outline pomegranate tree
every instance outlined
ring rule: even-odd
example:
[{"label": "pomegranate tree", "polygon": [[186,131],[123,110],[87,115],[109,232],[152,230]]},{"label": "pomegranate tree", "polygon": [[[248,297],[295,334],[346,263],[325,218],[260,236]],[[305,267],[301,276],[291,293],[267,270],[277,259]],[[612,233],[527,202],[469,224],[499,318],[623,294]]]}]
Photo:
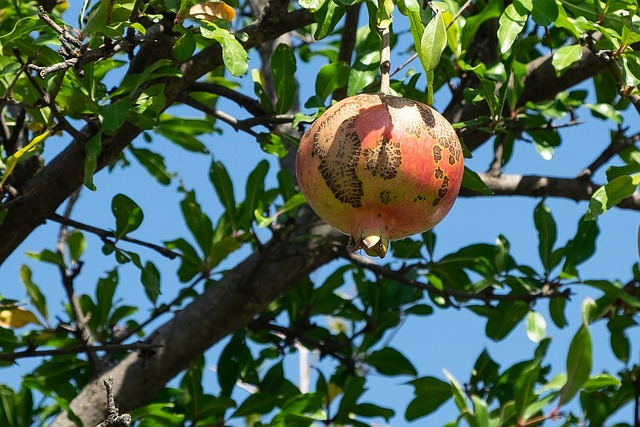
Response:
[{"label": "pomegranate tree", "polygon": [[362,248],[368,255],[384,257],[390,240],[399,239],[431,229],[447,215],[453,205],[458,194],[464,172],[462,149],[456,133],[448,121],[428,105],[404,98],[382,94],[363,94],[347,98],[333,105],[309,128],[300,141],[296,162],[296,171],[299,184],[311,207],[324,221],[351,237],[348,249],[352,252]]}]

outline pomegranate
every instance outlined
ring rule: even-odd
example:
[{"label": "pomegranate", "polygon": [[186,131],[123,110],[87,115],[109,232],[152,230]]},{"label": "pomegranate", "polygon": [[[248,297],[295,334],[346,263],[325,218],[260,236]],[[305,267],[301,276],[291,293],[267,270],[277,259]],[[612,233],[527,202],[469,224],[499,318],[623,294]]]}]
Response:
[{"label": "pomegranate", "polygon": [[452,207],[458,194],[464,172],[462,149],[458,138],[450,123],[436,111],[425,104],[404,98],[381,94],[363,94],[347,98],[331,106],[307,131],[301,139],[296,158],[296,173],[299,184],[311,207],[323,220],[351,238],[348,248],[351,252],[362,249],[370,256],[385,257],[389,242],[431,229],[445,217]]}]

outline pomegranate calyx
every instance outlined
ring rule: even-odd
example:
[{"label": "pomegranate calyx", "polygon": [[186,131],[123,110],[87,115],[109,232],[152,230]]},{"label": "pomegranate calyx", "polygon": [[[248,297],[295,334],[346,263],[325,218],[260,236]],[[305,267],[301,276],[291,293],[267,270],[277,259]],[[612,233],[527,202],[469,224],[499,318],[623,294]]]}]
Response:
[{"label": "pomegranate calyx", "polygon": [[350,241],[347,247],[347,250],[352,253],[360,249],[364,250],[367,255],[372,256],[377,256],[383,259],[388,249],[389,243],[389,239],[379,235],[370,235],[363,238],[361,236],[358,240],[351,235]]}]

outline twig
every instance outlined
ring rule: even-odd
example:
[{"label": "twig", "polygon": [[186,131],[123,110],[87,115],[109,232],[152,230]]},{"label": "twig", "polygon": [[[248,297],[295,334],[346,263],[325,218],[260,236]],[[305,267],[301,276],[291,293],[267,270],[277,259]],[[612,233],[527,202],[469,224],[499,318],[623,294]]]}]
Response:
[{"label": "twig", "polygon": [[219,119],[227,124],[237,131],[243,131],[257,138],[258,134],[249,127],[245,126],[235,118],[228,114],[198,101],[188,95],[184,95],[181,99],[182,102],[196,109]]},{"label": "twig", "polygon": [[563,291],[562,292],[552,288],[544,289],[536,293],[518,294],[513,293],[505,294],[495,294],[490,288],[480,293],[476,293],[467,291],[462,291],[448,288],[440,289],[429,283],[423,283],[409,277],[402,272],[395,271],[377,264],[368,258],[357,254],[350,254],[340,253],[342,257],[376,274],[393,279],[405,285],[434,294],[449,298],[454,298],[460,301],[473,300],[478,300],[488,303],[496,301],[518,301],[531,302],[542,299],[561,298],[569,298],[570,294],[569,290]]},{"label": "twig", "polygon": [[149,324],[165,313],[169,312],[171,308],[181,303],[185,297],[189,295],[198,283],[207,278],[205,274],[200,274],[189,286],[182,288],[176,297],[171,301],[169,303],[163,304],[158,308],[154,309],[149,318],[131,330],[128,330],[126,334],[113,340],[116,343],[120,343],[142,330]]},{"label": "twig", "polygon": [[14,352],[0,353],[0,361],[14,361],[19,359],[28,358],[54,356],[84,353],[94,354],[98,352],[108,352],[126,350],[126,351],[143,350],[147,350],[159,347],[158,345],[141,342],[126,344],[110,344],[98,345],[80,346],[56,349],[42,350],[37,350],[32,348],[22,351]]},{"label": "twig", "polygon": [[237,91],[218,84],[206,82],[195,82],[188,87],[188,92],[205,92],[221,96],[233,101],[245,109],[254,116],[262,116],[267,114],[262,108],[257,100]]},{"label": "twig", "polygon": [[623,150],[639,141],[640,141],[640,132],[628,138],[620,139],[622,131],[620,131],[614,135],[611,142],[601,154],[577,176],[580,177],[591,177],[598,169]]},{"label": "twig", "polygon": [[[111,245],[115,245],[115,243],[112,239],[116,238],[114,232],[85,224],[60,215],[55,213],[49,215],[48,219],[64,225],[73,227],[77,229],[89,232],[100,237],[103,242]],[[180,256],[180,254],[158,245],[125,236],[119,238],[119,240],[139,245],[153,250],[170,259],[174,259]]]},{"label": "twig", "polygon": [[132,420],[130,415],[128,414],[119,415],[119,411],[115,403],[115,400],[113,394],[113,378],[109,376],[109,379],[103,381],[107,394],[107,406],[108,416],[104,421],[95,427],[126,427],[130,426]]}]

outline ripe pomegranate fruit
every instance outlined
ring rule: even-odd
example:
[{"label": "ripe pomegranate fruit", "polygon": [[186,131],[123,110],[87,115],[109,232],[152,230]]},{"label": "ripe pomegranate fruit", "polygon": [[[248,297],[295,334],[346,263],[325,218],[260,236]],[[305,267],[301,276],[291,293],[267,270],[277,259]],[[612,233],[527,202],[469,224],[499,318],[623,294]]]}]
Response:
[{"label": "ripe pomegranate fruit", "polygon": [[399,239],[431,229],[445,217],[453,205],[458,194],[464,171],[462,149],[458,138],[450,123],[436,111],[425,104],[404,98],[381,94],[363,94],[347,98],[331,106],[307,131],[301,139],[296,158],[296,173],[299,184],[311,207],[324,221],[351,237],[348,249],[352,252],[362,248],[368,255],[384,257],[390,240]]}]

